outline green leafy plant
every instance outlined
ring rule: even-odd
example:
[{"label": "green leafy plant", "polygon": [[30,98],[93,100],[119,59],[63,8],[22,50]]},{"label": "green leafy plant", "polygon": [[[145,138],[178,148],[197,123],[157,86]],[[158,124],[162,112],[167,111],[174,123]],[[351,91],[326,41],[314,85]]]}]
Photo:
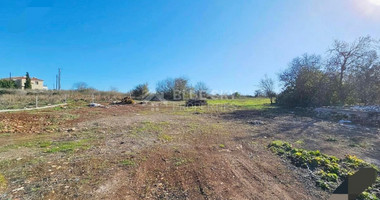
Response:
[{"label": "green leafy plant", "polygon": [[[360,159],[353,155],[347,155],[342,159],[338,159],[337,157],[328,155],[322,153],[318,150],[312,151],[297,148],[293,148],[291,144],[287,142],[278,140],[271,142],[267,147],[274,153],[285,158],[289,159],[294,165],[312,170],[317,177],[317,185],[321,188],[325,190],[331,190],[337,187],[339,181],[343,181],[347,176],[352,174],[360,168],[363,167],[371,167],[375,169],[379,172],[379,169],[375,165],[368,163],[361,159]],[[374,199],[376,196],[371,193],[371,187],[366,192],[362,194],[363,199]],[[380,178],[377,180],[378,184],[375,184],[375,188],[380,188]]]}]

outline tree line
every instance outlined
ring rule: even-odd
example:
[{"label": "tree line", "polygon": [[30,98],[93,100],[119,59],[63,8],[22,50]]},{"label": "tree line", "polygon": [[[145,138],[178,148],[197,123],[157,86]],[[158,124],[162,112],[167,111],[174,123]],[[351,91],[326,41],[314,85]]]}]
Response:
[{"label": "tree line", "polygon": [[[274,81],[266,76],[260,80],[259,85],[260,89],[255,91],[253,96],[257,97],[264,96],[270,98],[271,103],[276,103],[281,106],[296,107],[339,105],[366,104],[380,104],[380,60],[379,55],[380,45],[380,41],[367,36],[361,37],[352,42],[348,42],[337,40],[328,48],[324,56],[306,53],[300,56],[295,58],[289,63],[287,68],[279,74],[279,80],[282,86],[280,94],[276,94]],[[156,88],[156,94],[167,100],[180,100],[192,98],[211,98],[210,90],[204,82],[199,82],[192,86],[187,78],[183,77],[176,78],[168,78],[157,83]],[[136,86],[128,93],[138,99],[143,99],[150,93],[148,83],[144,83]],[[89,87],[84,83],[75,85],[78,90]],[[242,96],[237,92],[229,96],[236,98]]]},{"label": "tree line", "polygon": [[277,97],[277,104],[285,106],[318,106],[335,105],[358,104],[380,104],[380,60],[378,55],[379,47],[379,41],[368,36],[366,37],[361,37],[350,43],[343,41],[336,40],[328,50],[324,58],[320,55],[304,53],[304,55],[294,58],[290,63],[287,69],[279,75],[279,79],[282,84],[282,91]]},{"label": "tree line", "polygon": [[[210,90],[207,85],[203,82],[197,82],[193,87],[190,83],[189,79],[184,77],[179,77],[177,78],[168,78],[164,80],[158,82],[156,86],[156,94],[161,96],[163,99],[170,100],[182,100],[192,98],[208,98],[210,94]],[[149,90],[148,83],[143,83],[145,84],[140,84],[130,91],[130,93],[133,97],[141,99],[145,97],[150,93]]]}]

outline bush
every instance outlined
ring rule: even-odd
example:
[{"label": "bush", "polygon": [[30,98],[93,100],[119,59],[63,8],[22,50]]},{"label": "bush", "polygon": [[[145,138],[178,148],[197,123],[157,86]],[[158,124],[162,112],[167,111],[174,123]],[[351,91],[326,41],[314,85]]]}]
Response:
[{"label": "bush", "polygon": [[149,92],[148,83],[144,83],[146,84],[140,84],[135,87],[131,92],[132,96],[136,98],[140,98],[140,99],[149,94]]},{"label": "bush", "polygon": [[2,80],[0,80],[0,88],[12,89],[17,88],[17,86],[15,82],[16,81],[4,79]]}]

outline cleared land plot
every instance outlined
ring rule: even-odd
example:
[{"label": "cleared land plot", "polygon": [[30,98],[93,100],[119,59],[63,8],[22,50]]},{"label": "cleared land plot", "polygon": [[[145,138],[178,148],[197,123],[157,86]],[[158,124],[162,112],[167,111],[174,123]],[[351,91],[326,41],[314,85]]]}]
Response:
[{"label": "cleared land plot", "polygon": [[181,104],[171,107],[163,104],[112,106],[108,108],[90,108],[82,104],[72,104],[65,107],[45,110],[15,113],[0,113],[0,198],[43,199],[137,199],[141,198],[164,199],[323,199],[328,198],[328,193],[315,185],[314,181],[301,169],[296,168],[266,148],[274,140],[279,139],[290,142],[305,149],[316,150],[342,158],[347,154],[353,154],[366,161],[379,165],[380,153],[379,129],[359,126],[353,127],[343,126],[331,121],[325,121],[268,105],[269,100],[264,99],[220,100],[210,101],[211,106],[218,104],[238,105],[239,110],[222,110],[202,108],[185,109]]}]

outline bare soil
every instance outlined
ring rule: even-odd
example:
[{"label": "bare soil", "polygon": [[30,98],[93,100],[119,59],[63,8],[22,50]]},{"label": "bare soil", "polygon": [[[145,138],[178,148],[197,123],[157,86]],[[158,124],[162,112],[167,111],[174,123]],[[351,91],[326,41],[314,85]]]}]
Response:
[{"label": "bare soil", "polygon": [[0,132],[0,175],[4,176],[6,185],[5,189],[0,188],[0,199],[147,199],[327,199],[329,194],[316,186],[307,173],[294,167],[269,151],[266,146],[275,139],[281,139],[306,149],[318,149],[325,153],[341,157],[347,154],[352,154],[378,165],[380,164],[380,140],[379,129],[373,127],[355,126],[343,126],[331,121],[327,121],[288,111],[266,110],[239,110],[231,112],[205,112],[180,110],[161,105],[150,106],[144,105],[124,105],[105,108],[71,107],[57,110],[53,109],[33,112],[9,113],[0,114],[1,127]]}]

